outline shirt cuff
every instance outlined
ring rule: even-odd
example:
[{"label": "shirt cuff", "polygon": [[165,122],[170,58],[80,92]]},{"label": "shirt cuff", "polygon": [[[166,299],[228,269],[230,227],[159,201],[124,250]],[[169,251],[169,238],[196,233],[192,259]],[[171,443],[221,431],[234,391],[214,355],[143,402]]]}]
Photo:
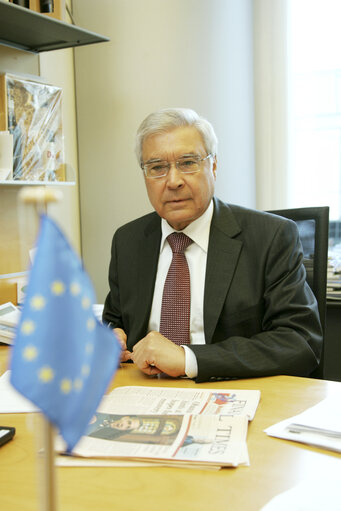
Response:
[{"label": "shirt cuff", "polygon": [[189,347],[185,345],[181,345],[183,348],[185,352],[185,373],[187,377],[192,379],[196,377],[198,373],[198,366],[196,357],[194,353]]}]

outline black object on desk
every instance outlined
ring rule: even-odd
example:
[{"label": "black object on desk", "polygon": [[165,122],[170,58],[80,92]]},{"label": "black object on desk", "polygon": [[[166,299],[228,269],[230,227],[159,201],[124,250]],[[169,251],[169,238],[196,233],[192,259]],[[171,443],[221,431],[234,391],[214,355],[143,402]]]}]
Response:
[{"label": "black object on desk", "polygon": [[14,427],[10,427],[0,426],[0,447],[6,443],[13,438],[15,433],[15,429]]}]

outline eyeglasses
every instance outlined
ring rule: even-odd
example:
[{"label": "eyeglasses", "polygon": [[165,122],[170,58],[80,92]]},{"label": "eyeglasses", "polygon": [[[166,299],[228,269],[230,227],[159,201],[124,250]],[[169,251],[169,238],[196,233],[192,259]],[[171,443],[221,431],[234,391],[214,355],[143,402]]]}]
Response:
[{"label": "eyeglasses", "polygon": [[[189,174],[197,172],[201,170],[201,163],[213,156],[211,152],[205,157],[202,158],[198,155],[192,155],[184,156],[180,158],[176,161],[174,161],[175,166],[181,173],[185,174]],[[167,175],[170,169],[172,162],[165,161],[161,160],[154,160],[141,165],[141,169],[142,168],[146,177],[149,178],[155,179],[163,177]]]}]

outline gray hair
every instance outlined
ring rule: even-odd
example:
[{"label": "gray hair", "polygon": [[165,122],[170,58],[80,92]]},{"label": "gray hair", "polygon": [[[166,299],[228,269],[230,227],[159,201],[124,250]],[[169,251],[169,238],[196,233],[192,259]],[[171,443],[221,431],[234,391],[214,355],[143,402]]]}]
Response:
[{"label": "gray hair", "polygon": [[178,127],[187,126],[192,126],[196,128],[202,137],[207,154],[212,154],[216,156],[218,141],[212,126],[207,120],[200,116],[193,110],[185,108],[168,108],[159,110],[148,115],[142,122],[137,131],[135,150],[138,161],[142,165],[142,150],[144,141],[148,136],[165,133]]}]

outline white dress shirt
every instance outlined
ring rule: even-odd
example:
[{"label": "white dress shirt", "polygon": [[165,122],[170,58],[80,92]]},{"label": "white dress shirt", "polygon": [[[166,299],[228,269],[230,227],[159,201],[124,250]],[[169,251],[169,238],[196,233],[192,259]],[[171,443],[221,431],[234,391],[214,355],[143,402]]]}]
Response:
[{"label": "white dress shirt", "polygon": [[[203,305],[207,255],[210,229],[213,212],[213,202],[211,201],[209,206],[205,212],[181,231],[194,241],[185,251],[186,258],[188,263],[190,275],[191,307],[190,308],[190,344],[205,344],[203,317]],[[168,270],[172,260],[172,251],[166,239],[168,235],[176,231],[162,218],[161,223],[162,234],[157,272],[152,305],[148,328],[148,331],[159,331],[162,299],[164,285]],[[196,377],[198,371],[196,358],[192,350],[185,346],[182,347],[185,349],[185,369],[186,375],[190,378]]]}]

